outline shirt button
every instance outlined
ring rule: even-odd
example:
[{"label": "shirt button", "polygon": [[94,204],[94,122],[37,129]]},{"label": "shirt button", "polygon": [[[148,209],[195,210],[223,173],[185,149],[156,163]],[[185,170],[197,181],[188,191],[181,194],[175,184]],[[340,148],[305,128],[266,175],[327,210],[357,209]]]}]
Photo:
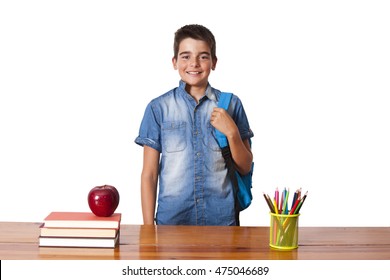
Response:
[{"label": "shirt button", "polygon": [[198,152],[196,153],[197,157],[200,157],[202,155],[200,154],[202,153]]}]

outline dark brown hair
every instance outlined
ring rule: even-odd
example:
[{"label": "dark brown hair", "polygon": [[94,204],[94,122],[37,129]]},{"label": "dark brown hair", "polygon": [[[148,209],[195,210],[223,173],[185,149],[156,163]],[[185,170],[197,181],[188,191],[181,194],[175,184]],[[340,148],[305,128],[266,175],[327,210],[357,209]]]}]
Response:
[{"label": "dark brown hair", "polygon": [[210,48],[212,60],[216,60],[216,43],[215,38],[211,31],[207,28],[201,25],[195,24],[189,24],[191,25],[186,25],[182,27],[175,32],[174,43],[173,50],[174,48],[174,57],[176,60],[178,56],[179,46],[181,42],[181,41],[187,38],[191,38],[197,40],[201,40],[207,43]]}]

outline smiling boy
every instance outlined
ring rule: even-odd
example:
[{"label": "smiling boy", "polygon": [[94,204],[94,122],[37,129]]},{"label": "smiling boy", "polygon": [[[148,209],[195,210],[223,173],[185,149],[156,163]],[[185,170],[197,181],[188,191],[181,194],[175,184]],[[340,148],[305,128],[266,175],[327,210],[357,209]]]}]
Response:
[{"label": "smiling boy", "polygon": [[184,26],[175,32],[173,66],[180,76],[179,86],[152,100],[147,107],[135,142],[144,147],[143,166],[141,177],[141,199],[144,224],[175,225],[238,225],[238,219],[235,212],[233,187],[228,175],[224,159],[215,136],[215,128],[226,135],[234,162],[239,172],[246,175],[250,170],[253,157],[250,147],[249,140],[253,135],[240,99],[233,95],[228,111],[216,107],[221,93],[210,85],[208,79],[211,71],[215,70],[217,62],[215,37],[205,26],[193,24]]}]

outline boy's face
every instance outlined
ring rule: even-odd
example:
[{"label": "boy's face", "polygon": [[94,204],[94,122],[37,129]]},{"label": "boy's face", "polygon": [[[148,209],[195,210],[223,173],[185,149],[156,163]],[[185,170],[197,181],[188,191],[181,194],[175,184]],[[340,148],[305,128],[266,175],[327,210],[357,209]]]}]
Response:
[{"label": "boy's face", "polygon": [[208,77],[211,71],[215,69],[217,61],[212,59],[211,55],[210,48],[206,42],[200,40],[196,40],[191,38],[187,38],[182,40],[179,46],[178,57],[172,59],[174,69],[178,71],[181,78],[187,85],[190,89],[194,87],[204,89],[207,87],[208,81]]}]

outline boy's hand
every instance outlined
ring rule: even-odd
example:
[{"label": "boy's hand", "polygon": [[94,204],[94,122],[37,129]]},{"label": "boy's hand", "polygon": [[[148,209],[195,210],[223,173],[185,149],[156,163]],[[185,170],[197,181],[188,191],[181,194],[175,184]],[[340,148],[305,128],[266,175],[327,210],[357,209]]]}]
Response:
[{"label": "boy's hand", "polygon": [[227,111],[221,108],[217,107],[215,107],[211,115],[210,120],[211,125],[224,134],[227,138],[231,137],[236,133],[238,133],[238,129],[234,121],[231,117],[227,112]]}]

